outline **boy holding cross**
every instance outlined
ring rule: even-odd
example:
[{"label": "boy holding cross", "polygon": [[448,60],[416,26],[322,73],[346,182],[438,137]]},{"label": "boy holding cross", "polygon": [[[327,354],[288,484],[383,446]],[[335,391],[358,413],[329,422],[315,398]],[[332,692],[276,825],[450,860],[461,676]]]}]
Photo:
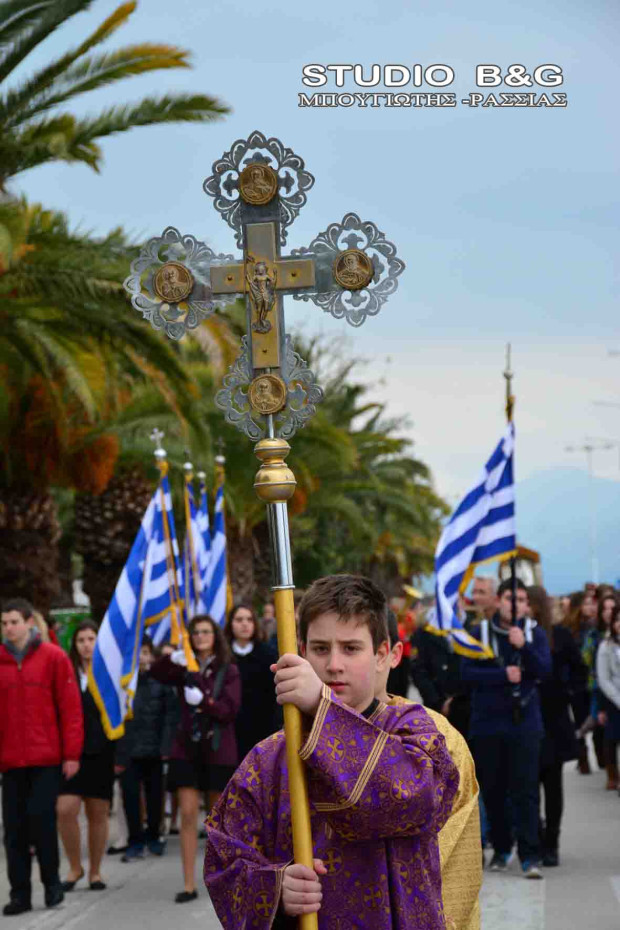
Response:
[{"label": "boy holding cross", "polygon": [[295,703],[306,719],[307,738],[300,752],[307,767],[315,859],[314,870],[292,863],[291,821],[284,736],[281,731],[253,748],[235,774],[208,819],[205,881],[217,914],[225,930],[252,927],[258,930],[291,925],[291,917],[318,911],[319,928],[372,928],[376,930],[445,930],[437,834],[448,817],[458,785],[458,772],[434,723],[420,705],[388,706],[374,697],[377,676],[389,661],[386,599],[370,580],[350,575],[324,577],[312,585],[300,604],[301,656],[283,655],[273,667],[278,703]]}]

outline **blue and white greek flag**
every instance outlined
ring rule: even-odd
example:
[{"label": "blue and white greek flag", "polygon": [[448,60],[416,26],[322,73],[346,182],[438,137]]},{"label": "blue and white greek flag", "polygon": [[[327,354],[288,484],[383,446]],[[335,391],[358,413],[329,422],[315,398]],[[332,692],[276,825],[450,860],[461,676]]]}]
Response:
[{"label": "blue and white greek flag", "polygon": [[183,583],[170,489],[168,477],[164,475],[161,479],[157,504],[157,514],[151,566],[149,573],[145,575],[142,613],[145,630],[156,646],[171,638],[176,638],[175,634],[183,621]]},{"label": "blue and white greek flag", "polygon": [[199,537],[197,543],[197,556],[198,566],[201,582],[201,613],[207,613],[208,574],[211,554],[211,540],[207,493],[205,482],[200,480],[200,501],[196,519]]},{"label": "blue and white greek flag", "polygon": [[118,582],[112,599],[98,633],[89,676],[89,688],[98,706],[107,736],[111,739],[117,739],[124,734],[124,722],[131,705],[131,695],[134,690],[143,626],[140,607],[143,594],[143,581],[150,565],[156,528],[160,490],[158,486],[143,517],[140,528]]},{"label": "blue and white greek flag", "polygon": [[455,651],[472,658],[486,658],[492,655],[486,647],[467,633],[457,615],[457,599],[465,574],[477,565],[514,552],[516,548],[514,469],[514,450],[515,438],[514,423],[509,423],[504,435],[485,466],[479,480],[462,501],[443,530],[435,555],[436,591],[436,614],[429,627],[429,631],[450,637]]},{"label": "blue and white greek flag", "polygon": [[223,626],[226,619],[227,595],[227,555],[224,508],[224,487],[222,482],[218,488],[216,494],[213,533],[211,539],[211,548],[209,564],[207,572],[207,584],[206,599],[207,613],[219,624]]}]

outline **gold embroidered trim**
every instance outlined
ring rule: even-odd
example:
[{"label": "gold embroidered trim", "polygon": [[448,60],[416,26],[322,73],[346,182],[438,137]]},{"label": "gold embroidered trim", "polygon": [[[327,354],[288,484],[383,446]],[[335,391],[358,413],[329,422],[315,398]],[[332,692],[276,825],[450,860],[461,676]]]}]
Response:
[{"label": "gold embroidered trim", "polygon": [[299,755],[302,760],[306,760],[314,750],[318,742],[321,730],[331,703],[331,690],[327,685],[323,684],[321,694],[321,698],[309,736],[305,744],[299,751]]},{"label": "gold embroidered trim", "polygon": [[336,804],[324,802],[319,802],[315,804],[316,811],[330,811],[343,810],[354,806],[359,800],[377,764],[380,755],[389,737],[388,732],[382,731],[378,737],[370,753],[358,778],[349,798],[340,804]]},{"label": "gold embroidered trim", "polygon": [[383,711],[387,709],[387,704],[380,701],[377,707],[373,713],[372,713],[368,719],[368,722],[374,723],[377,719],[383,712]]},{"label": "gold embroidered trim", "polygon": [[280,903],[283,881],[284,872],[287,867],[292,864],[294,860],[288,860],[290,861],[280,868],[276,870],[275,904],[275,905],[269,924],[269,928],[272,927],[278,913]]}]

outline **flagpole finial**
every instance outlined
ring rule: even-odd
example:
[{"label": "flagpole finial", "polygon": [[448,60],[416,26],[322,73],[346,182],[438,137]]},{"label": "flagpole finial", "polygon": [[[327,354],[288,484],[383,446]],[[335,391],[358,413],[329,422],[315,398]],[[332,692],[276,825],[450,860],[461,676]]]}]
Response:
[{"label": "flagpole finial", "polygon": [[512,382],[514,375],[511,364],[511,344],[507,342],[506,349],[506,367],[503,373],[506,383],[506,394],[505,409],[507,421],[511,423],[513,419],[513,414],[515,401],[515,397],[512,391]]},{"label": "flagpole finial", "polygon": [[203,471],[199,471],[196,476],[199,481],[201,482],[205,482],[207,477],[205,472]]},{"label": "flagpole finial", "polygon": [[150,434],[150,438],[155,444],[154,454],[158,464],[166,461],[167,454],[162,445],[162,441],[165,435],[163,431],[155,427]]},{"label": "flagpole finial", "polygon": [[183,467],[185,475],[188,480],[191,480],[193,476],[193,465],[190,458],[190,451],[187,449],[184,450],[185,461]]},{"label": "flagpole finial", "polygon": [[218,451],[214,461],[216,465],[223,469],[226,462],[226,459],[224,454],[225,446],[224,441],[221,436],[216,442],[216,446]]}]

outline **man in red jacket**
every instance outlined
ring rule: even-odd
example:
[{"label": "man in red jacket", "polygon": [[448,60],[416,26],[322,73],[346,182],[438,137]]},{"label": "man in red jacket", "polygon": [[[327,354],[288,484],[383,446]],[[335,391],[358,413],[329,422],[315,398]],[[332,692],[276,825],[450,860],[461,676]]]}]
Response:
[{"label": "man in red jacket", "polygon": [[16,915],[31,910],[31,868],[30,845],[35,847],[45,891],[45,906],[54,907],[64,899],[59,876],[59,857],[56,824],[56,803],[61,769],[68,779],[77,773],[83,744],[83,723],[80,694],[70,660],[58,646],[42,642],[33,622],[33,607],[24,599],[14,599],[3,604],[1,618],[3,643],[0,647],[0,770],[2,774],[2,813],[11,899],[2,911],[4,915]]}]

